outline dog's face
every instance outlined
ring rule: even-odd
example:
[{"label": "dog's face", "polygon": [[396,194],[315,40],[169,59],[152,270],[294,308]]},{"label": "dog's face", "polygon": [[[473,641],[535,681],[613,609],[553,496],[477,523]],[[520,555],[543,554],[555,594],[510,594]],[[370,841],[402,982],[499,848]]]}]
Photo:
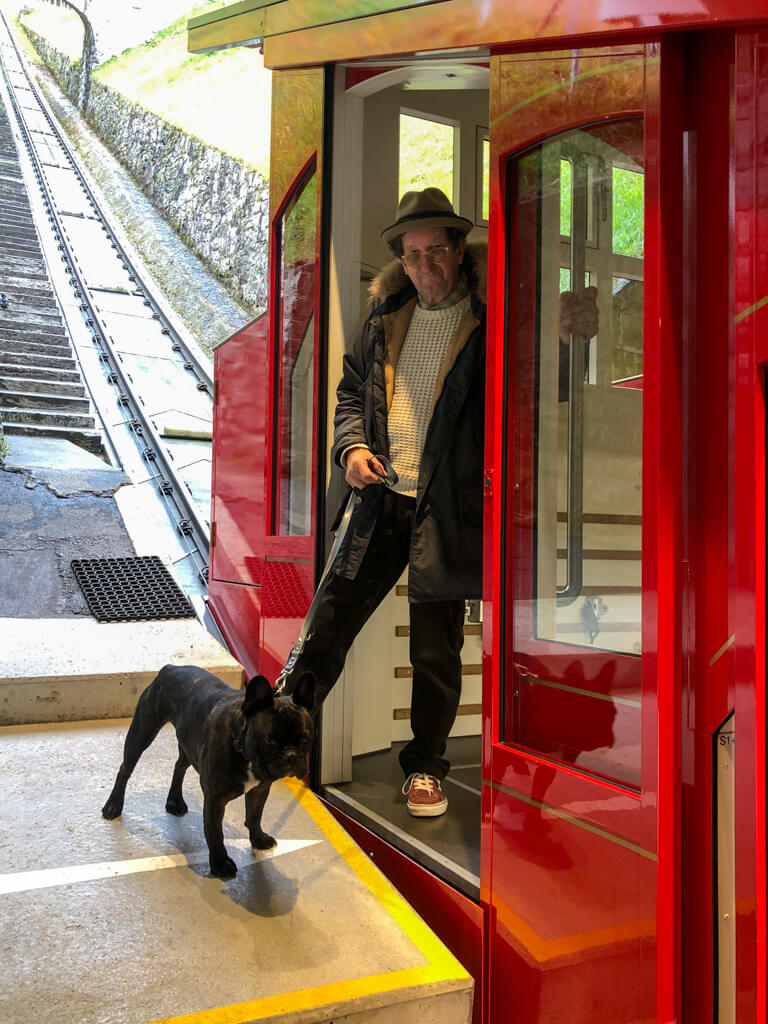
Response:
[{"label": "dog's face", "polygon": [[242,739],[242,750],[256,778],[271,782],[287,776],[304,777],[307,769],[307,757],[313,740],[313,725],[311,713],[314,699],[315,678],[307,672],[297,683],[292,696],[275,698],[273,690],[265,676],[257,676],[247,684],[241,712],[245,718],[245,727]]}]

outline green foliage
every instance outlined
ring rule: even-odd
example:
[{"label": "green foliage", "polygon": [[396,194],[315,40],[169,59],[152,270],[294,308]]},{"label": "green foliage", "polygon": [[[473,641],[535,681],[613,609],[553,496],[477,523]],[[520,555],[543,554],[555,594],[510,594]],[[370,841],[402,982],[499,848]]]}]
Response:
[{"label": "green foliage", "polygon": [[[617,254],[638,258],[643,258],[644,238],[644,174],[613,166],[612,171],[612,251]],[[568,160],[560,160],[560,231],[563,236],[570,236],[571,221],[572,166]]]},{"label": "green foliage", "polygon": [[613,167],[613,252],[631,257],[642,258],[644,246],[644,175],[639,172]]},{"label": "green foliage", "polygon": [[570,160],[560,159],[560,234],[566,236],[570,236],[571,226],[571,207],[572,185],[572,166]]},{"label": "green foliage", "polygon": [[[94,71],[94,80],[110,87],[138,105],[193,136],[268,177],[271,103],[271,74],[263,66],[263,60],[257,50],[237,47],[206,54],[192,54],[187,51],[187,21],[191,17],[221,6],[221,0],[208,0],[155,34],[150,40],[107,60]],[[25,20],[35,32],[64,52],[64,15],[68,23],[77,25],[77,42],[70,45],[66,52],[72,60],[80,59],[82,47],[82,24],[78,16],[66,8],[47,6],[29,13]]]},{"label": "green foliage", "polygon": [[283,219],[283,267],[315,262],[315,251],[317,206],[317,175],[313,174],[299,195],[295,203],[286,213]]},{"label": "green foliage", "polygon": [[410,190],[422,190],[427,187],[436,187],[441,189],[450,200],[453,196],[454,127],[424,118],[400,114],[400,152],[398,197]]},{"label": "green foliage", "polygon": [[481,214],[483,221],[488,221],[489,217],[490,204],[489,183],[490,155],[490,143],[488,139],[484,139],[482,145],[482,201]]}]

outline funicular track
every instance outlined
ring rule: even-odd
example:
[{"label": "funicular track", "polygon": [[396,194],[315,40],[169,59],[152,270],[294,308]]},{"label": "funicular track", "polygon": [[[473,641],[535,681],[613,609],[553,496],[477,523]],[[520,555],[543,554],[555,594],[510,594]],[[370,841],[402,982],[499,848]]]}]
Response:
[{"label": "funicular track", "polygon": [[[0,64],[20,149],[24,150],[40,190],[43,206],[60,258],[66,288],[71,288],[69,307],[80,313],[79,336],[92,351],[85,353],[75,344],[91,398],[104,427],[108,444],[133,480],[150,480],[179,537],[183,554],[174,561],[186,561],[187,578],[195,576],[202,591],[207,583],[210,523],[210,436],[212,416],[213,382],[210,361],[175,327],[154,287],[140,272],[118,236],[27,69],[4,16],[0,12]],[[94,382],[83,363],[99,364],[102,380]]]}]

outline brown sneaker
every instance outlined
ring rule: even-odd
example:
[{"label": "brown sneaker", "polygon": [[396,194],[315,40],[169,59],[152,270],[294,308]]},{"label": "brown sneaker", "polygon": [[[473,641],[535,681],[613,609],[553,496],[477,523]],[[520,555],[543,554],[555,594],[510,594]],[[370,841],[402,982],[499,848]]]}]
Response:
[{"label": "brown sneaker", "polygon": [[412,816],[421,817],[427,817],[440,816],[446,812],[448,804],[447,799],[441,788],[441,781],[434,776],[426,773],[413,773],[406,779],[401,792],[407,796],[407,809]]}]

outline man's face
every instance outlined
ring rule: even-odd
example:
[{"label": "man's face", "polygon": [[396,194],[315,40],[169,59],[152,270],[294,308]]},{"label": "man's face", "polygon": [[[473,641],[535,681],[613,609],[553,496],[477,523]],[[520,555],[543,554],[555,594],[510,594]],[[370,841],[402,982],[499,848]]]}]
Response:
[{"label": "man's face", "polygon": [[[442,228],[426,228],[405,233],[402,237],[403,253],[401,260],[405,272],[425,302],[430,305],[435,305],[447,297],[457,286],[460,275],[460,267],[464,251],[464,242],[462,238],[455,247],[449,243],[446,230]],[[432,256],[443,262],[434,262]]]}]

